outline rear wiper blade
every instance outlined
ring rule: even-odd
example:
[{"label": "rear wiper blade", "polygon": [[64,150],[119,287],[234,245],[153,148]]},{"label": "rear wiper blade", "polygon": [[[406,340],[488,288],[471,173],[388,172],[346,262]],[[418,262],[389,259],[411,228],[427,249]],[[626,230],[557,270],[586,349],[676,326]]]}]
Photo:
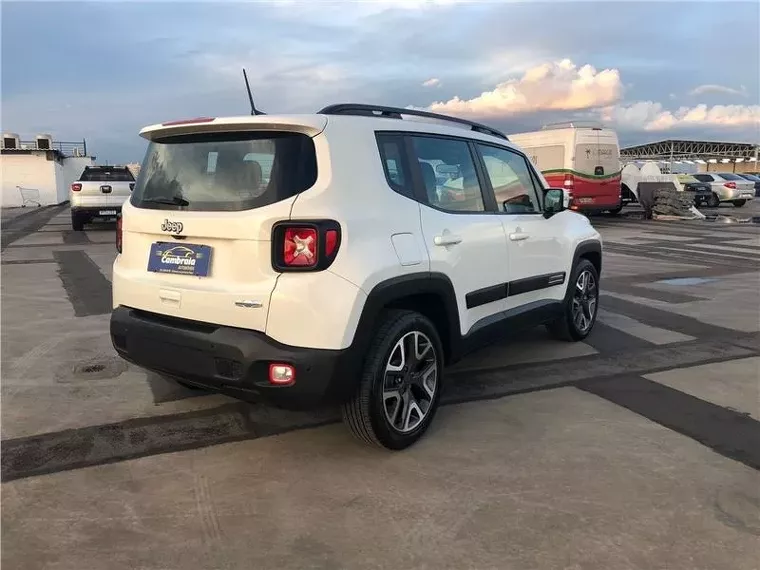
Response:
[{"label": "rear wiper blade", "polygon": [[189,202],[181,196],[176,195],[169,197],[156,197],[148,198],[141,201],[148,203],[152,203],[183,206],[188,206]]}]

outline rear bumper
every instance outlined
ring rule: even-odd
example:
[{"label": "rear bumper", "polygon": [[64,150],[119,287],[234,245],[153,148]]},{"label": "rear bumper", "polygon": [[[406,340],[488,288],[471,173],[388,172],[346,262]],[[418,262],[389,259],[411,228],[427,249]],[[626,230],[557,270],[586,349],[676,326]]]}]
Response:
[{"label": "rear bumper", "polygon": [[[114,217],[121,213],[122,205],[120,204],[117,206],[106,206],[108,205],[93,207],[95,206],[86,206],[86,207],[71,205],[71,213],[75,215],[94,217]],[[105,215],[100,212],[115,212],[116,213]]]},{"label": "rear bumper", "polygon": [[[121,357],[143,368],[237,398],[248,401],[262,401],[281,407],[295,409],[307,409],[340,402],[351,396],[356,381],[357,367],[351,349],[337,350],[310,349],[283,345],[260,332],[178,319],[119,306],[112,313],[110,327],[112,343]],[[295,383],[288,386],[272,386],[268,380],[270,363],[291,364],[295,369]]]}]

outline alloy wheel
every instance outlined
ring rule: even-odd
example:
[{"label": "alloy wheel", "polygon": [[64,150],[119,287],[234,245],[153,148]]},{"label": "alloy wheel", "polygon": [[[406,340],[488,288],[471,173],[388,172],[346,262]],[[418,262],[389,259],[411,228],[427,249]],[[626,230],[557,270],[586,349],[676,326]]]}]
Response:
[{"label": "alloy wheel", "polygon": [[438,366],[435,348],[429,337],[420,331],[412,331],[403,335],[392,348],[384,371],[382,397],[386,420],[393,429],[401,434],[411,432],[421,424],[431,410],[438,388]]},{"label": "alloy wheel", "polygon": [[585,269],[578,276],[576,281],[571,310],[573,323],[579,333],[584,334],[590,329],[594,321],[594,317],[596,313],[598,292],[596,280],[591,270]]}]

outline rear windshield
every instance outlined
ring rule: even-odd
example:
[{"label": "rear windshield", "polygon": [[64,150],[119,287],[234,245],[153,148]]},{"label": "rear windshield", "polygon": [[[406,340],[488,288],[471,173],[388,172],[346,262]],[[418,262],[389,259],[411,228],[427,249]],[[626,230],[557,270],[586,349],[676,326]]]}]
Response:
[{"label": "rear windshield", "polygon": [[720,173],[719,176],[724,179],[726,180],[733,181],[740,181],[744,180],[739,176],[731,173]]},{"label": "rear windshield", "polygon": [[748,174],[743,174],[742,177],[748,180],[755,182],[760,182],[760,177],[754,175]]},{"label": "rear windshield", "polygon": [[313,186],[317,178],[316,151],[310,136],[298,133],[250,132],[246,133],[211,133],[168,137],[150,143],[131,200],[132,204],[141,208],[217,211],[239,211],[265,206],[291,197]]},{"label": "rear windshield", "polygon": [[119,169],[97,168],[86,168],[80,177],[79,181],[98,182],[131,182],[135,180],[130,170],[125,168]]}]

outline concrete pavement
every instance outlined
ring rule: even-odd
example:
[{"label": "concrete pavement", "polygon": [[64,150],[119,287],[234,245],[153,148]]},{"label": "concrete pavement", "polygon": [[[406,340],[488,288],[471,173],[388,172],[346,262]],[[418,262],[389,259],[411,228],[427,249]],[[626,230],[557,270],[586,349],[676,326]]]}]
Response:
[{"label": "concrete pavement", "polygon": [[582,344],[556,343],[541,328],[473,355],[450,371],[444,406],[426,438],[402,454],[369,449],[351,440],[332,409],[310,414],[279,411],[185,389],[117,360],[107,335],[110,268],[114,255],[112,226],[92,227],[82,234],[71,232],[66,209],[58,209],[44,218],[30,217],[2,241],[2,562],[12,569],[145,568],[443,568],[470,569],[585,568],[755,569],[760,558],[760,308],[760,234],[757,226],[676,224],[601,218],[594,221],[605,239],[602,310],[595,332]]}]

